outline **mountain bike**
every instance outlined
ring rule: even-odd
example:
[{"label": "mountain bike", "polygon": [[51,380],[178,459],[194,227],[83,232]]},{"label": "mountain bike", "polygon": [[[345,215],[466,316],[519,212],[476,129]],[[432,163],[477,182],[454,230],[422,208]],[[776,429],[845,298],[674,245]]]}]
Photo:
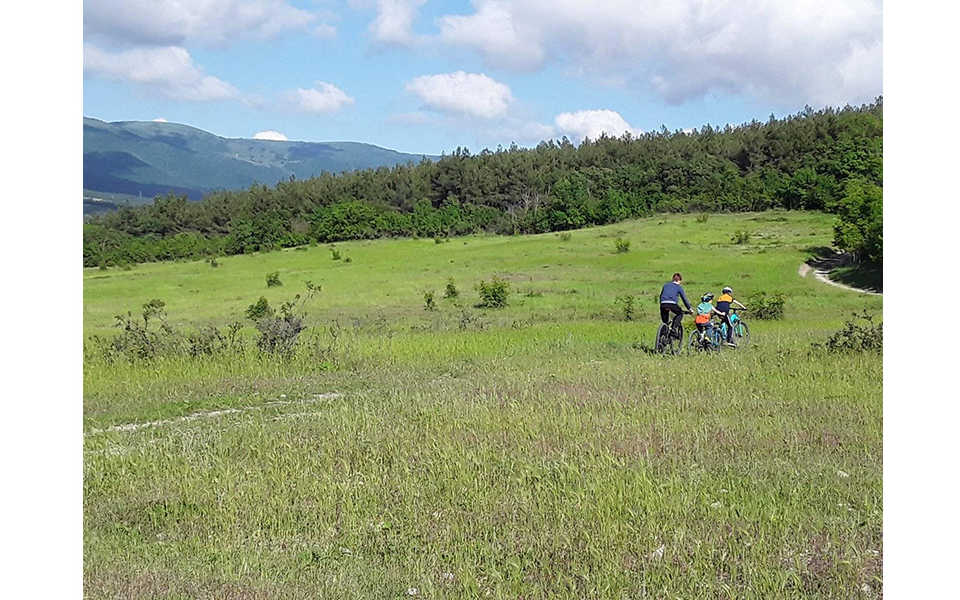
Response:
[{"label": "mountain bike", "polygon": [[674,316],[670,325],[661,322],[658,328],[655,340],[655,351],[664,354],[677,354],[682,350],[683,338],[682,315],[678,314]]},{"label": "mountain bike", "polygon": [[[739,347],[748,345],[750,340],[750,332],[748,324],[737,314],[741,309],[731,307],[730,312],[730,320],[733,326],[733,339]],[[720,327],[722,339],[726,339],[726,325],[724,322]]]},{"label": "mountain bike", "polygon": [[697,329],[692,330],[689,336],[687,346],[688,352],[693,353],[700,351],[718,351],[722,348],[723,340],[721,336],[720,327],[716,322],[709,332],[702,333]]}]

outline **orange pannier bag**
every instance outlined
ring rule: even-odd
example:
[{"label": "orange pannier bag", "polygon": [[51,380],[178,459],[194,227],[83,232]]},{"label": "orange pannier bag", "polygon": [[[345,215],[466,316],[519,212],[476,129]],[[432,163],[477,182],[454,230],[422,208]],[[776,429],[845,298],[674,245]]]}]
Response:
[{"label": "orange pannier bag", "polygon": [[698,314],[695,318],[695,323],[698,324],[706,324],[710,319],[710,315],[708,314]]}]

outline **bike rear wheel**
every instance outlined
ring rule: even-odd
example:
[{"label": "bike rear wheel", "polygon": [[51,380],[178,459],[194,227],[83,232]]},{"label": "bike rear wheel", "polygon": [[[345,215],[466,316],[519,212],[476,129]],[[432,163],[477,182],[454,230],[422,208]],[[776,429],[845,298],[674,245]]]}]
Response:
[{"label": "bike rear wheel", "polygon": [[669,327],[665,324],[661,323],[657,331],[655,342],[655,351],[659,353],[664,353],[669,342]]}]

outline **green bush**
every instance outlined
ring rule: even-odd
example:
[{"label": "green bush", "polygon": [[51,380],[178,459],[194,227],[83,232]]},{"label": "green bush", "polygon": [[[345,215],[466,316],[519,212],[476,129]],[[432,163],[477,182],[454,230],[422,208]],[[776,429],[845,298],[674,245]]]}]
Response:
[{"label": "green bush", "polygon": [[507,298],[509,294],[509,283],[500,279],[495,276],[490,283],[481,280],[477,287],[482,301],[477,306],[483,308],[501,308],[507,305]]},{"label": "green bush", "polygon": [[282,286],[279,276],[279,272],[274,272],[266,274],[266,284],[268,288]]},{"label": "green bush", "polygon": [[757,292],[749,297],[747,304],[750,311],[750,317],[762,320],[778,320],[783,318],[785,298],[784,294],[779,292],[768,294],[765,292]]},{"label": "green bush", "polygon": [[635,299],[633,295],[624,295],[616,298],[615,303],[621,307],[622,313],[625,320],[630,321],[634,319],[635,315]]},{"label": "green bush", "polygon": [[882,352],[883,340],[882,322],[874,323],[873,318],[865,309],[862,313],[853,313],[853,319],[848,321],[823,344],[813,344],[814,348],[835,352]]},{"label": "green bush", "polygon": [[731,241],[735,244],[739,245],[748,243],[751,239],[751,235],[748,231],[738,230],[731,236]]},{"label": "green bush", "polygon": [[559,239],[564,242],[570,241],[572,237],[571,233],[567,232],[563,232],[558,234]]},{"label": "green bush", "polygon": [[621,238],[617,238],[615,242],[616,250],[617,253],[625,253],[629,251],[630,245],[630,241]]},{"label": "green bush", "polygon": [[705,223],[708,221],[709,215],[708,213],[701,213],[697,215],[695,219],[697,223]]},{"label": "green bush", "polygon": [[425,304],[424,309],[427,311],[436,311],[436,306],[434,298],[434,291],[424,291],[424,300]]},{"label": "green bush", "polygon": [[332,260],[336,261],[341,259],[341,255],[340,251],[335,248],[331,248],[331,250]]},{"label": "green bush", "polygon": [[250,319],[254,321],[273,315],[273,311],[265,297],[261,296],[257,302],[248,306],[244,314]]},{"label": "green bush", "polygon": [[452,278],[450,278],[446,284],[444,295],[443,297],[448,299],[455,298],[459,295],[459,293],[456,287]]}]

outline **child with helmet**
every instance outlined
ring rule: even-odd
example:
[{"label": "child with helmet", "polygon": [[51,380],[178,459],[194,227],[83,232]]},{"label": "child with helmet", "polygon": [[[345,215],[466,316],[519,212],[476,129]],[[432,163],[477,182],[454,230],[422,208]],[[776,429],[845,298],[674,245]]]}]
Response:
[{"label": "child with helmet", "polygon": [[721,315],[721,317],[726,326],[726,345],[736,347],[732,339],[733,333],[733,326],[730,317],[730,312],[731,304],[735,304],[742,309],[747,309],[744,305],[733,299],[733,289],[729,286],[723,287],[721,296],[717,300],[716,312]]},{"label": "child with helmet", "polygon": [[701,302],[697,307],[697,314],[694,321],[696,327],[700,335],[701,342],[705,341],[709,336],[713,326],[711,318],[713,314],[721,314],[711,303],[714,297],[714,293],[708,292],[701,297]]}]

